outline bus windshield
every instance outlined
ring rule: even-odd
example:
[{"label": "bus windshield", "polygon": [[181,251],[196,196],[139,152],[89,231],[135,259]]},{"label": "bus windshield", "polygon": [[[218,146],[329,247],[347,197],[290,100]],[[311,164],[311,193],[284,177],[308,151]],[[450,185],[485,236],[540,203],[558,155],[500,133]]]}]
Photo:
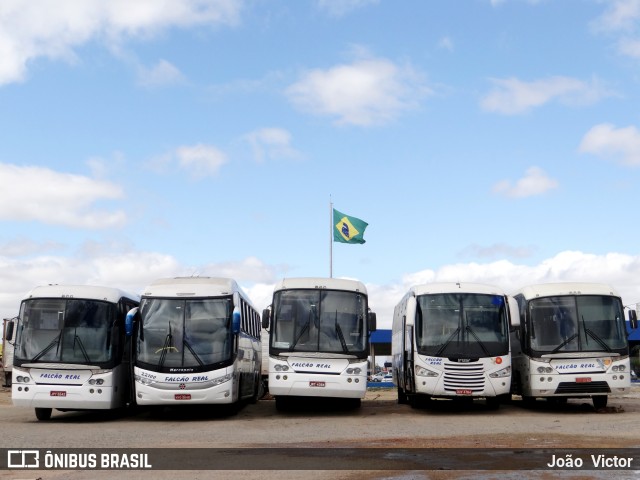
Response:
[{"label": "bus windshield", "polygon": [[538,352],[549,353],[589,351],[600,351],[611,352],[626,348],[626,331],[624,323],[623,308],[621,302],[617,297],[593,295],[583,295],[581,296],[560,296],[539,298],[531,300],[529,304],[530,334],[531,349]]},{"label": "bus windshield", "polygon": [[26,300],[21,306],[19,335],[17,339],[15,354],[16,360],[29,363],[42,362],[57,362],[71,364],[99,365],[112,361],[116,324],[115,306],[107,302],[92,300],[70,299],[38,299]]},{"label": "bus windshield", "polygon": [[509,350],[507,310],[504,297],[499,295],[464,293],[445,293],[437,294],[421,295],[417,297],[416,318],[416,342],[419,354],[439,357],[458,358],[475,358],[496,356],[508,354]]},{"label": "bus windshield", "polygon": [[202,367],[216,365],[230,360],[232,351],[231,319],[232,315],[232,297],[208,299],[178,299],[144,298],[140,305],[142,329],[138,339],[137,356],[138,363],[144,363],[159,371],[178,371],[183,368],[193,370]]},{"label": "bus windshield", "polygon": [[283,290],[275,293],[271,340],[271,348],[283,352],[315,352],[349,354],[359,354],[366,350],[367,327],[366,321],[367,315],[366,297],[358,292],[323,290]]}]

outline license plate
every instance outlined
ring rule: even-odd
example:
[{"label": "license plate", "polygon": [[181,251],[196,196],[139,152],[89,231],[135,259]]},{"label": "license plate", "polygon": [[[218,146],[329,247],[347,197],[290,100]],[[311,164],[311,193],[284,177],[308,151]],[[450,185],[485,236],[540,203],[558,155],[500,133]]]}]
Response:
[{"label": "license plate", "polygon": [[589,383],[592,381],[590,377],[579,377],[581,378],[576,378],[576,383]]},{"label": "license plate", "polygon": [[458,389],[457,391],[456,389],[456,394],[461,395],[472,395],[472,390],[468,389]]},{"label": "license plate", "polygon": [[175,394],[174,398],[176,399],[174,400],[191,400],[191,394]]},{"label": "license plate", "polygon": [[66,391],[50,391],[50,396],[55,397],[66,397]]},{"label": "license plate", "polygon": [[310,381],[309,384],[310,387],[325,387],[325,382],[323,381]]}]

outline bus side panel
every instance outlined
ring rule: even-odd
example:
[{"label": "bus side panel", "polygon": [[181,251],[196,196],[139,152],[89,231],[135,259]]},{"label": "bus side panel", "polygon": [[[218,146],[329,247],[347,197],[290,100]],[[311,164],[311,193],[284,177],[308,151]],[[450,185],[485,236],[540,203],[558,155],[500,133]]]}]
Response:
[{"label": "bus side panel", "polygon": [[259,341],[245,334],[240,334],[238,343],[239,347],[236,365],[240,380],[240,384],[238,390],[238,394],[240,399],[250,398],[258,394],[259,384],[261,369],[261,346]]}]

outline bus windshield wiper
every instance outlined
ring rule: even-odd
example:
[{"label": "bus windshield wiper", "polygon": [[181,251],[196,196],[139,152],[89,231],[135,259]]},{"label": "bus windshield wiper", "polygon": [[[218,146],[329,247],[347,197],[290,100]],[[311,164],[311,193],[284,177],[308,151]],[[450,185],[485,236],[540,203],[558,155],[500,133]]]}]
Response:
[{"label": "bus windshield wiper", "polygon": [[45,355],[55,346],[56,348],[56,354],[57,354],[60,341],[62,334],[62,329],[57,336],[42,350],[31,359],[31,362],[35,362],[37,361]]},{"label": "bus windshield wiper", "polygon": [[85,359],[89,364],[90,360],[90,359],[84,346],[80,338],[77,334],[77,329],[74,329],[74,342],[73,346],[75,349],[76,340]]},{"label": "bus windshield wiper", "polygon": [[565,340],[559,345],[550,352],[552,354],[556,353],[562,348],[566,345],[570,343],[572,341],[577,337],[578,337],[578,333],[575,333],[570,337]]},{"label": "bus windshield wiper", "polygon": [[166,337],[165,336],[165,341],[162,348],[156,351],[157,354],[160,350],[161,353],[158,365],[159,369],[163,367],[166,357],[167,351],[172,350],[179,351],[172,345],[173,335],[172,337],[171,325],[169,321],[169,331]]},{"label": "bus windshield wiper", "polygon": [[193,349],[186,339],[183,339],[183,344],[189,351],[201,367],[202,366],[205,365],[204,364],[200,358]]},{"label": "bus windshield wiper", "polygon": [[294,341],[293,344],[289,347],[289,351],[293,351],[303,335],[310,328],[311,316],[313,312],[313,309],[314,305],[311,305],[309,309],[309,313],[307,321]]},{"label": "bus windshield wiper", "polygon": [[348,353],[349,351],[343,334],[342,329],[338,322],[337,317],[337,312],[336,310],[335,323],[335,329],[341,343],[342,348],[344,353]]},{"label": "bus windshield wiper", "polygon": [[486,347],[482,341],[479,338],[474,331],[471,326],[467,325],[466,327],[466,331],[468,331],[475,339],[487,357],[491,356],[490,355]]},{"label": "bus windshield wiper", "polygon": [[441,355],[448,346],[453,339],[460,331],[460,327],[457,327],[456,329],[447,339],[442,345],[439,349],[434,356],[436,357],[441,356]]},{"label": "bus windshield wiper", "polygon": [[612,352],[612,350],[605,341],[592,330],[591,329],[586,327],[585,323],[584,328],[585,332],[595,340],[602,347],[608,352]]}]

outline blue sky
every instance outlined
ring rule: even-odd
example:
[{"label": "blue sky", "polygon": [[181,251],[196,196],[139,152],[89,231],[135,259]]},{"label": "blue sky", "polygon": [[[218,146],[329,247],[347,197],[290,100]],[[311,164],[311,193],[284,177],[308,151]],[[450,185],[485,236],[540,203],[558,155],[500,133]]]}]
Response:
[{"label": "blue sky", "polygon": [[0,308],[3,318],[16,315],[21,298],[35,285],[50,283],[107,284],[138,292],[155,278],[191,274],[233,277],[249,292],[258,308],[266,307],[275,282],[285,276],[329,276],[329,205],[369,222],[364,245],[333,244],[333,276],[357,278],[366,284],[382,327],[389,326],[393,307],[412,284],[434,281],[471,281],[495,284],[510,292],[526,284],[553,281],[595,281],[613,284],[629,305],[640,301],[640,222],[636,219],[640,129],[640,0],[462,0],[306,0],[138,0],[134,3],[122,0],[3,0],[0,6]]}]

